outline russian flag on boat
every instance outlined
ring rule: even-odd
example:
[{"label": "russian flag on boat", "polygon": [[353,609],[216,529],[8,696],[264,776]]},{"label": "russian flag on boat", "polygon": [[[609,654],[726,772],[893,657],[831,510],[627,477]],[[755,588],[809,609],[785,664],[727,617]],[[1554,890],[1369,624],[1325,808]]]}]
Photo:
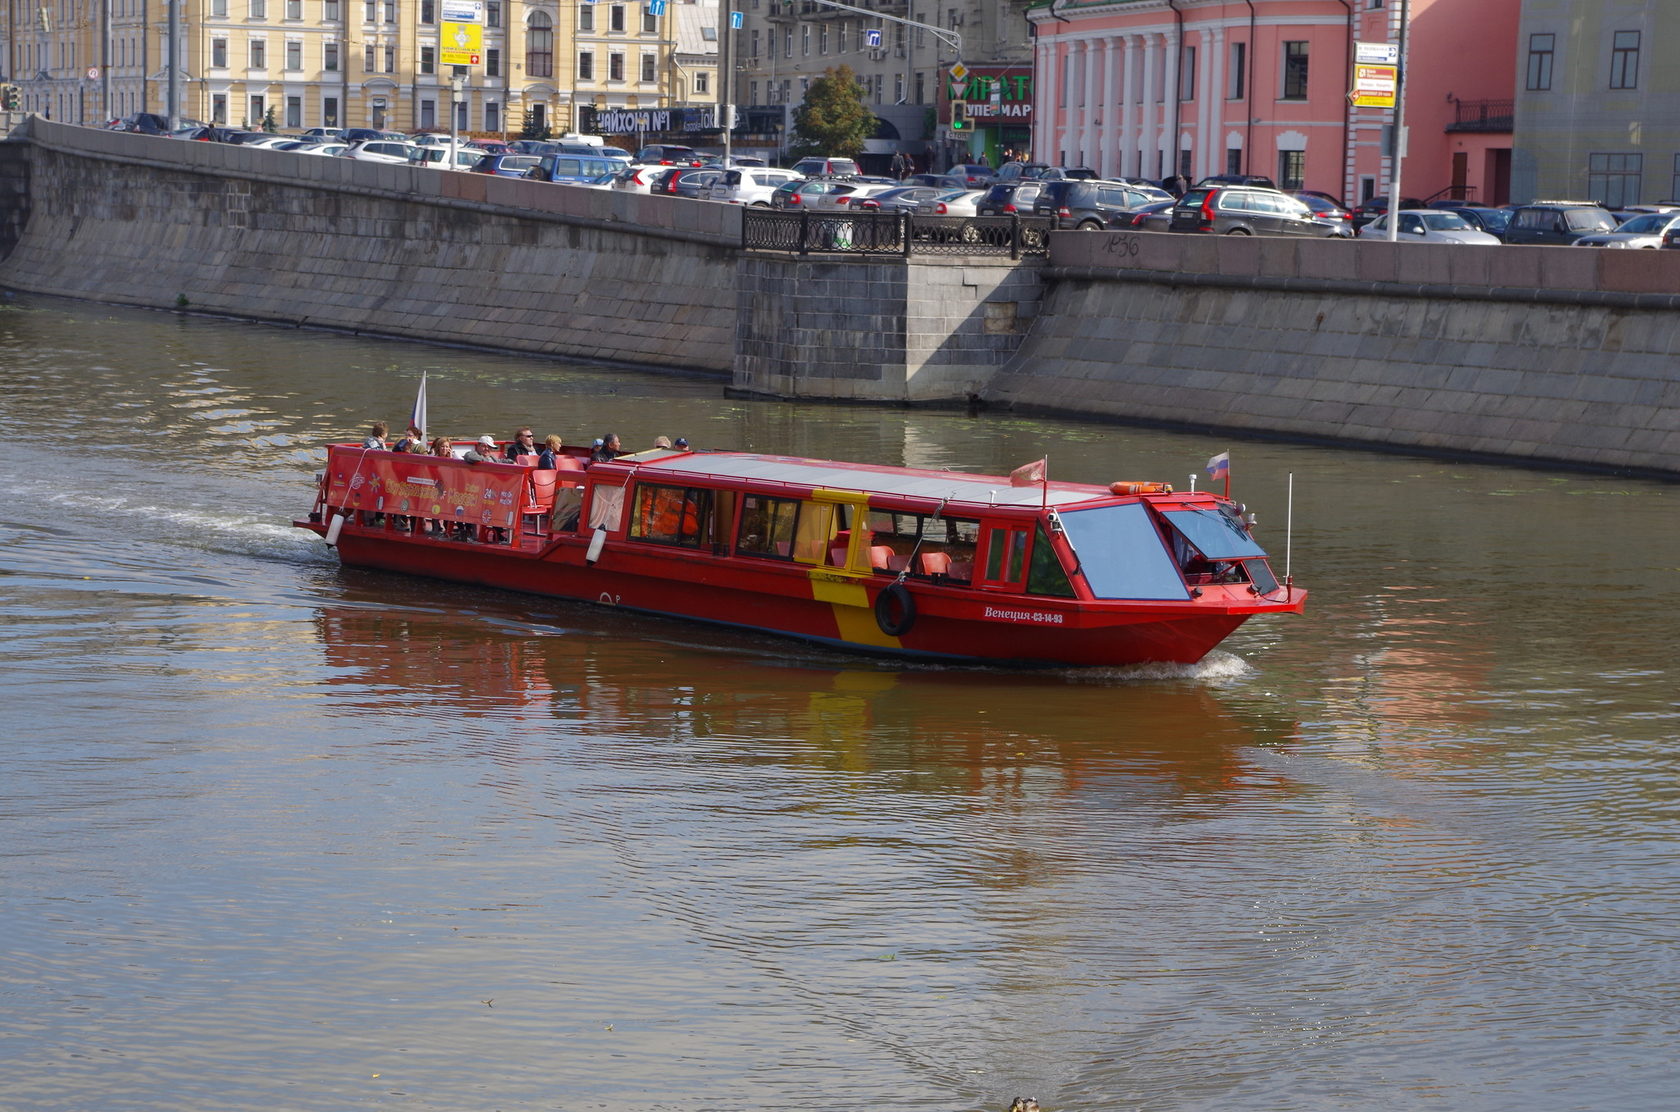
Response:
[{"label": "russian flag on boat", "polygon": [[1229,478],[1230,465],[1229,454],[1225,452],[1211,457],[1206,466],[1207,473],[1213,478]]},{"label": "russian flag on boat", "polygon": [[1012,471],[1010,475],[1010,482],[1013,487],[1028,486],[1045,483],[1047,478],[1047,457],[1021,466]]}]

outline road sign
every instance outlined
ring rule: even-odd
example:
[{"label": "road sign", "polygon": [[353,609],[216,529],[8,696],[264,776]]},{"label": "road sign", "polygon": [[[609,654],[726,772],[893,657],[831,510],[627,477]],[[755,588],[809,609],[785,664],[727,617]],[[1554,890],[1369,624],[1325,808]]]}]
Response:
[{"label": "road sign", "polygon": [[1348,99],[1354,107],[1394,108],[1398,82],[1398,67],[1393,65],[1356,64],[1354,68],[1354,85]]},{"label": "road sign", "polygon": [[957,81],[961,81],[966,78],[969,70],[960,60],[953,63],[949,70],[950,76]]},{"label": "road sign", "polygon": [[743,25],[743,13],[739,11],[732,11],[730,14],[730,25],[731,29],[741,29]]},{"label": "road sign", "polygon": [[871,47],[880,47],[882,38],[882,31],[879,29],[866,29],[865,33],[866,39],[866,46]]},{"label": "road sign", "polygon": [[665,15],[667,0],[647,0],[646,8],[649,14],[657,17]]},{"label": "road sign", "polygon": [[89,66],[85,75],[88,80],[98,80],[100,73],[99,66]]},{"label": "road sign", "polygon": [[1356,42],[1355,64],[1361,63],[1381,65],[1397,65],[1399,61],[1399,49],[1397,44],[1383,42],[1379,43]]},{"label": "road sign", "polygon": [[484,0],[442,0],[440,18],[440,22],[457,23],[484,23]]}]

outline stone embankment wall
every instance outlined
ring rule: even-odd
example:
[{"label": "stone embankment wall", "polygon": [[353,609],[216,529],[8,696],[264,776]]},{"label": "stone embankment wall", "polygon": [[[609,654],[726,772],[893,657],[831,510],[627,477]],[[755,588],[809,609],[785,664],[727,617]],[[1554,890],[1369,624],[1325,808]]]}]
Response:
[{"label": "stone embankment wall", "polygon": [[1089,233],[1054,236],[1047,292],[1035,326],[1014,361],[982,393],[988,400],[1028,408],[1163,423],[1670,474],[1680,473],[1680,252],[1541,247],[1477,247],[1170,235]]},{"label": "stone embankment wall", "polygon": [[659,198],[396,165],[384,165],[72,127],[31,118],[26,151],[32,207],[17,244],[0,264],[0,284],[30,291],[149,306],[175,306],[257,319],[451,343],[727,373],[733,362],[740,211],[723,205],[673,205]]}]

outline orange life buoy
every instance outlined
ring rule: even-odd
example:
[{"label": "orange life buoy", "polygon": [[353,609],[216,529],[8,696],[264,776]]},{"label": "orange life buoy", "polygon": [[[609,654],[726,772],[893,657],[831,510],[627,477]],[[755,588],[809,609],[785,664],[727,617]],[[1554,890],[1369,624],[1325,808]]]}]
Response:
[{"label": "orange life buoy", "polygon": [[1111,483],[1109,489],[1112,494],[1119,495],[1162,494],[1172,493],[1173,489],[1170,484],[1162,482],[1122,482]]}]

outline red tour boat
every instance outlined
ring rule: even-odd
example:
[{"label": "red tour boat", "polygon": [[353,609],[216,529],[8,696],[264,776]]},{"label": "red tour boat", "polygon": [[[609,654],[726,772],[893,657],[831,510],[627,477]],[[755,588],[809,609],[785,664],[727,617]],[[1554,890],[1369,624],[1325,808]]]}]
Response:
[{"label": "red tour boat", "polygon": [[1236,502],[1210,492],[1177,493],[1162,483],[1115,483],[1108,487],[901,468],[734,452],[652,450],[593,465],[567,456],[559,471],[332,445],[310,517],[295,524],[324,536],[345,563],[754,629],[862,651],[973,662],[1089,666],[1198,661],[1252,614],[1301,612],[1307,593],[1278,580]]}]

